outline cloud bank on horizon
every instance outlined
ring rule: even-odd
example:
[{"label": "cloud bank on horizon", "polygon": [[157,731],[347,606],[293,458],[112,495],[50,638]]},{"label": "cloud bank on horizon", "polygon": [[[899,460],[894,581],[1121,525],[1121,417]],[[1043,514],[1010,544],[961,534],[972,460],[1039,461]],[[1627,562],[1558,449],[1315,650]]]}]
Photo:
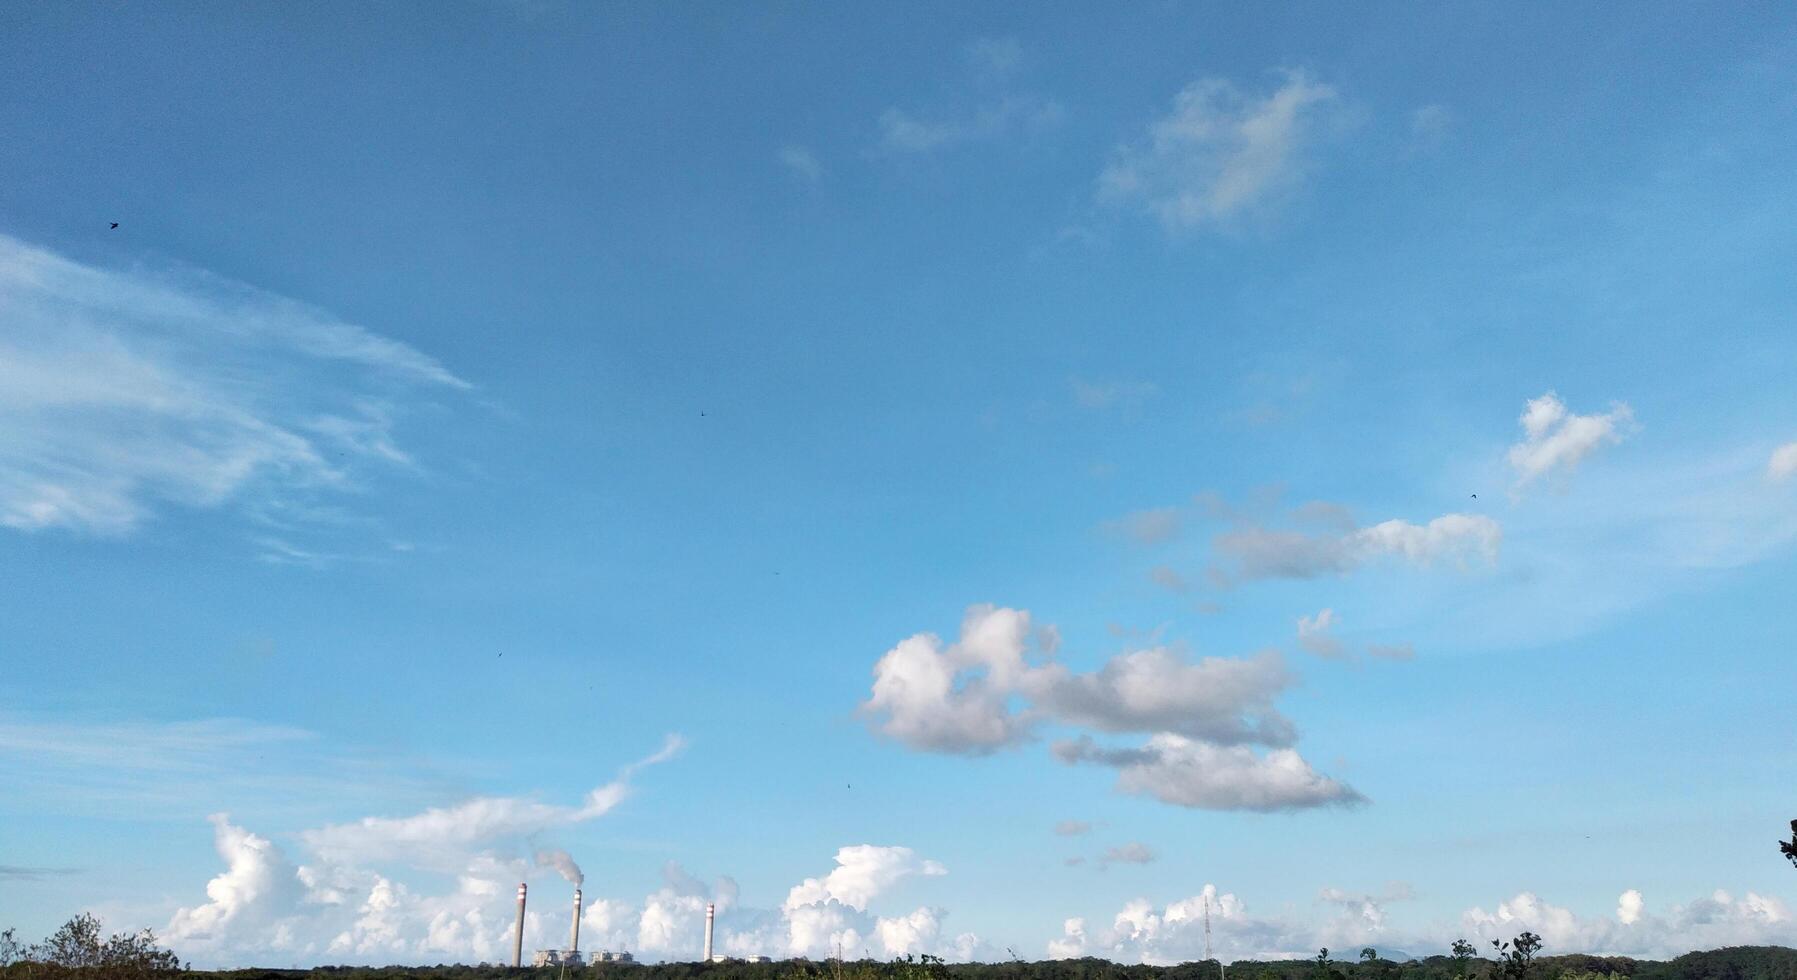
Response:
[{"label": "cloud bank on horizon", "polygon": [[[1775,610],[1797,543],[1797,414],[1740,378],[1790,352],[1770,326],[1753,346],[1720,326],[1784,317],[1790,190],[1781,156],[1745,209],[1675,190],[1683,166],[1726,169],[1785,135],[1783,115],[1751,113],[1743,139],[1626,147],[1649,167],[1639,186],[1600,201],[1495,115],[1513,92],[1392,92],[1388,69],[1332,59],[1148,65],[1108,98],[1067,83],[1083,55],[993,33],[942,49],[926,84],[856,62],[828,104],[767,118],[730,46],[643,51],[729,101],[596,100],[575,107],[600,144],[546,112],[571,86],[535,75],[486,121],[510,148],[553,130],[578,181],[419,139],[429,121],[476,114],[484,92],[360,128],[309,158],[278,144],[308,174],[350,158],[391,186],[334,172],[356,215],[281,226],[350,247],[386,206],[431,229],[403,251],[429,281],[344,286],[338,310],[413,310],[435,288],[450,322],[373,327],[204,268],[257,269],[257,261],[104,262],[0,232],[0,544],[19,707],[0,706],[0,836],[73,853],[135,820],[211,834],[217,865],[94,907],[121,929],[151,924],[182,957],[206,966],[507,961],[517,881],[532,882],[526,945],[561,946],[567,889],[584,886],[583,947],[696,959],[709,904],[727,955],[1108,958],[1123,962],[1309,958],[1319,946],[1439,952],[1453,939],[1542,934],[1548,950],[1660,957],[1722,945],[1797,944],[1791,902],[1739,864],[1706,877],[1584,857],[1593,892],[1563,898],[1565,875],[1515,861],[1544,830],[1522,792],[1502,800],[1465,771],[1562,764],[1561,777],[1643,797],[1602,811],[1659,848],[1695,820],[1660,767],[1735,787],[1712,813],[1718,839],[1779,802],[1754,785],[1789,760],[1773,738],[1787,629]],[[606,780],[540,774],[590,743],[520,762],[491,756],[492,718],[555,712],[584,697],[623,733],[715,725],[741,744],[705,760],[679,734]],[[492,492],[465,495],[437,470],[428,427],[492,389],[541,413],[466,465]],[[1506,850],[1503,872],[1446,895],[1426,827],[1440,785],[1462,792]],[[798,804],[741,830],[769,852],[694,858],[691,823],[772,774]],[[26,915],[88,887],[82,861],[27,850],[0,868]],[[428,485],[432,516],[458,543],[406,573],[336,576],[410,551],[396,481]],[[1489,690],[1551,655],[1558,690],[1528,719],[1491,707]],[[630,886],[608,881],[574,839],[649,803],[657,818],[605,842],[605,861],[660,871]],[[1363,862],[1320,881],[1256,879],[1245,854]],[[344,270],[329,248],[281,255],[244,280],[293,282],[292,265]],[[1666,753],[1660,715],[1710,713],[1682,726],[1728,748]],[[437,225],[435,197],[473,174],[484,206]],[[180,152],[177,176],[149,193],[228,197]],[[404,721],[348,752],[313,732],[365,727],[370,711]],[[1054,800],[1020,834],[993,785]],[[564,238],[507,222],[569,212],[607,218]],[[1739,588],[1739,631],[1685,610]],[[1585,320],[1626,322],[1578,351],[1553,334]],[[825,794],[852,780],[891,779],[860,811]],[[249,553],[211,564],[191,543],[217,528]],[[1565,133],[1630,128],[1565,100]],[[1473,178],[1442,191],[1436,160],[1461,143]],[[1614,685],[1645,706],[1620,720],[1583,691]],[[1365,870],[1395,853],[1438,880],[1414,884]],[[1005,879],[1030,882],[1027,913],[990,911]],[[1620,165],[1558,134],[1585,174]],[[1518,175],[1550,175],[1506,199],[1491,162]],[[406,76],[453,86],[455,73],[397,59]],[[1747,74],[1699,86],[1703,116]],[[671,803],[638,786],[694,770]],[[1766,54],[1753,71],[1790,89],[1786,63]],[[1651,370],[1668,338],[1701,351]],[[330,93],[318,77],[287,77],[286,90]],[[662,155],[631,155],[644,132]]]}]

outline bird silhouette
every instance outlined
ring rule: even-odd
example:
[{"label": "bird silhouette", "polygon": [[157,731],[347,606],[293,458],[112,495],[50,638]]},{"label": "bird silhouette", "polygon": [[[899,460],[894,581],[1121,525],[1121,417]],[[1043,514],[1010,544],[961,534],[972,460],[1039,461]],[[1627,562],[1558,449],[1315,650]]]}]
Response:
[{"label": "bird silhouette", "polygon": [[1471,494],[1472,499],[1477,499],[1478,494],[1474,493],[1475,494]]},{"label": "bird silhouette", "polygon": [[116,230],[119,226],[119,222],[110,222],[110,228]]}]

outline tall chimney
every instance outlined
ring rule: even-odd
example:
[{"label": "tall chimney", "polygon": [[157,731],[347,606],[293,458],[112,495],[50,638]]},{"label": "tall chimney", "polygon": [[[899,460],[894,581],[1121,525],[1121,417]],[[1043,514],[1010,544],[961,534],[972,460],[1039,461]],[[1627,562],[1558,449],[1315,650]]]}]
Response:
[{"label": "tall chimney", "polygon": [[578,944],[582,903],[582,894],[578,885],[574,892],[573,913],[573,919],[570,943],[570,958],[578,954],[579,948]]},{"label": "tall chimney", "polygon": [[518,910],[514,950],[514,968],[521,967],[521,962],[523,935],[525,924],[525,915],[527,888],[526,883],[520,883],[518,890]]},{"label": "tall chimney", "polygon": [[713,956],[713,926],[715,914],[715,903],[708,902],[706,909],[705,936],[704,941],[704,961],[709,963]]}]

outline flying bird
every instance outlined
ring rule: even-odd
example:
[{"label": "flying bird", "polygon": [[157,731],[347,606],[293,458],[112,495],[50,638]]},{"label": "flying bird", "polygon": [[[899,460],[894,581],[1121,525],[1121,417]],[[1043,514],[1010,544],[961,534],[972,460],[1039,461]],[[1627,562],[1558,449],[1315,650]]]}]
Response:
[{"label": "flying bird", "polygon": [[119,222],[110,222],[110,229],[116,230],[119,226]]}]

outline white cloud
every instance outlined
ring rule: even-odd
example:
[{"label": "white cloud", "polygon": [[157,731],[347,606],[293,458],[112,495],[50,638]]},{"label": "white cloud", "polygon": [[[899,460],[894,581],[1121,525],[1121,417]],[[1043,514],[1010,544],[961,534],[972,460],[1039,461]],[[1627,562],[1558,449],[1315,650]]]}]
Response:
[{"label": "white cloud", "polygon": [[1213,550],[1228,564],[1227,574],[1239,580],[1275,578],[1303,579],[1332,574],[1345,574],[1381,558],[1397,558],[1420,568],[1448,562],[1460,568],[1496,562],[1503,534],[1499,523],[1484,515],[1452,513],[1433,518],[1425,526],[1395,519],[1364,528],[1310,532],[1244,522],[1212,539]]},{"label": "white cloud", "polygon": [[1101,200],[1137,204],[1156,216],[1170,232],[1214,225],[1266,202],[1277,192],[1293,184],[1302,171],[1302,149],[1322,109],[1337,98],[1333,88],[1310,81],[1303,72],[1292,71],[1276,90],[1260,96],[1245,95],[1227,80],[1209,79],[1191,83],[1176,95],[1172,113],[1151,123],[1144,141],[1120,148],[1098,178]]},{"label": "white cloud", "polygon": [[782,164],[796,174],[808,181],[815,182],[823,177],[824,170],[820,162],[809,148],[795,144],[788,144],[781,147],[778,157]]},{"label": "white cloud", "polygon": [[1363,925],[1368,934],[1378,933],[1386,927],[1386,906],[1393,902],[1407,900],[1415,897],[1413,891],[1407,883],[1393,882],[1381,893],[1355,893],[1332,887],[1321,889],[1319,893],[1319,901],[1336,906]]},{"label": "white cloud", "polygon": [[1064,820],[1057,823],[1054,828],[1054,832],[1060,836],[1081,836],[1087,834],[1094,828],[1091,822],[1075,820]]},{"label": "white cloud", "polygon": [[1175,570],[1168,566],[1162,565],[1151,569],[1149,573],[1150,580],[1162,588],[1176,595],[1185,595],[1191,591],[1191,584]]},{"label": "white cloud", "polygon": [[[1201,959],[1205,946],[1205,908],[1208,903],[1213,945],[1220,959],[1286,960],[1313,957],[1319,947],[1352,950],[1371,944],[1378,948],[1439,949],[1444,941],[1438,928],[1413,933],[1390,922],[1386,906],[1413,897],[1409,886],[1396,882],[1377,894],[1324,888],[1318,902],[1336,911],[1322,919],[1253,915],[1239,898],[1207,884],[1199,894],[1158,907],[1146,897],[1127,901],[1106,928],[1094,928],[1087,917],[1066,918],[1059,937],[1046,943],[1050,958],[1101,956],[1120,963],[1170,964]],[[1617,916],[1584,917],[1526,891],[1499,905],[1495,913],[1471,908],[1461,918],[1461,928],[1482,947],[1488,939],[1510,939],[1526,929],[1542,936],[1549,954],[1587,953],[1670,959],[1687,951],[1737,945],[1789,945],[1797,935],[1797,925],[1782,900],[1751,893],[1738,899],[1723,891],[1670,908],[1662,918],[1647,911],[1638,891],[1628,890],[1619,901]]]},{"label": "white cloud", "polygon": [[1136,543],[1146,545],[1158,544],[1171,540],[1179,534],[1182,518],[1179,508],[1163,507],[1136,511],[1104,524],[1107,530],[1124,536]]},{"label": "white cloud", "polygon": [[[594,791],[580,807],[554,807],[516,798],[487,798],[406,818],[375,818],[300,832],[297,837],[309,857],[305,863],[292,862],[278,845],[219,814],[212,817],[216,847],[226,869],[206,885],[207,902],[177,909],[162,932],[172,947],[202,964],[233,965],[267,957],[306,962],[472,962],[510,955],[513,886],[533,873],[533,861],[510,856],[543,830],[600,816],[625,794],[627,777],[678,749],[672,740],[659,753],[624,768],[620,780]],[[596,896],[582,917],[609,941],[633,944],[685,911],[678,899],[694,894],[716,897],[724,908],[734,901],[734,884],[725,879],[709,892],[672,868],[666,888],[647,899],[641,913]],[[526,943],[559,945],[568,923],[557,900],[546,915],[538,899],[526,920]],[[415,872],[453,876],[454,889],[440,895],[416,889]],[[568,854],[545,851],[534,864],[554,867],[571,881],[580,875]]]},{"label": "white cloud", "polygon": [[1344,649],[1340,640],[1329,632],[1335,624],[1335,614],[1331,608],[1324,608],[1314,616],[1300,616],[1296,626],[1299,645],[1308,652],[1324,658],[1339,659],[1344,655]]},{"label": "white cloud", "polygon": [[[1290,747],[1297,732],[1273,702],[1292,680],[1277,650],[1250,658],[1205,658],[1191,663],[1167,647],[1151,647],[1114,655],[1096,672],[1077,674],[1058,663],[1033,664],[1025,657],[1031,630],[1028,612],[977,604],[966,612],[959,641],[947,647],[933,634],[919,634],[899,643],[876,663],[872,695],[861,706],[880,732],[918,750],[970,754],[990,752],[1026,740],[1037,726],[1050,722],[1103,732],[1151,734],[1145,749],[1098,751],[1088,736],[1055,746],[1063,761],[1102,761],[1122,769],[1117,786],[1127,792],[1145,792],[1171,803],[1212,808],[1281,809],[1358,799],[1352,790],[1315,773]],[[1252,743],[1278,748],[1262,758],[1245,748]]]},{"label": "white cloud", "polygon": [[8,785],[19,802],[49,812],[111,817],[122,809],[145,816],[185,818],[249,798],[292,812],[324,812],[335,804],[378,792],[389,798],[403,798],[427,791],[418,778],[379,757],[343,751],[303,729],[231,719],[162,722],[142,721],[94,721],[0,712],[0,784]]},{"label": "white cloud", "polygon": [[302,304],[196,271],[110,271],[80,264],[6,236],[0,236],[0,524],[23,532],[57,528],[104,535],[127,534],[166,506],[215,509],[234,502],[303,500],[356,487],[359,475],[413,464],[394,436],[407,400],[422,389],[468,390],[469,385],[426,354]]},{"label": "white cloud", "polygon": [[1293,680],[1278,653],[1270,651],[1248,659],[1208,657],[1191,664],[1163,646],[1113,656],[1095,673],[1073,674],[1057,663],[1034,672],[1025,688],[1033,692],[1039,705],[1060,722],[1107,732],[1173,732],[1222,744],[1255,743],[1285,746],[1297,738],[1293,724],[1275,709],[1273,701]]},{"label": "white cloud", "polygon": [[463,864],[472,850],[499,839],[524,837],[544,830],[586,822],[608,813],[631,792],[630,778],[643,766],[673,757],[684,743],[678,735],[670,735],[656,754],[624,768],[617,779],[591,790],[579,805],[565,806],[514,797],[481,797],[447,807],[436,807],[408,817],[366,817],[353,823],[332,825],[304,832],[301,836],[310,850],[330,861],[351,864],[398,856],[426,867],[452,868]]},{"label": "white cloud", "polygon": [[1366,653],[1373,658],[1401,662],[1414,660],[1416,655],[1413,645],[1408,643],[1396,644],[1381,644],[1374,643],[1366,645]]},{"label": "white cloud", "polygon": [[1742,945],[1788,945],[1797,940],[1797,923],[1782,900],[1749,892],[1739,899],[1724,890],[1668,908],[1662,916],[1650,912],[1640,891],[1631,889],[1620,895],[1615,916],[1581,916],[1569,908],[1553,905],[1528,890],[1500,903],[1492,913],[1476,906],[1462,914],[1462,926],[1482,939],[1509,938],[1526,929],[1541,935],[1547,950],[1667,958],[1692,950]]},{"label": "white cloud", "polygon": [[296,868],[288,862],[278,847],[265,838],[231,824],[227,814],[219,813],[210,817],[215,829],[215,846],[227,869],[209,882],[206,889],[209,901],[199,906],[178,909],[166,930],[166,939],[173,944],[194,943],[203,945],[224,933],[239,917],[266,919],[265,911],[290,909],[300,892]]},{"label": "white cloud", "polygon": [[1632,411],[1626,403],[1616,402],[1605,415],[1573,415],[1553,391],[1528,401],[1519,421],[1524,430],[1524,439],[1509,449],[1507,459],[1517,474],[1518,489],[1553,471],[1569,473],[1600,446],[1619,442],[1633,421]]},{"label": "white cloud", "polygon": [[881,149],[892,154],[921,154],[966,143],[992,140],[1016,131],[1032,132],[1051,128],[1059,124],[1064,112],[1058,103],[1031,95],[1007,96],[981,106],[969,114],[927,119],[895,107],[885,110],[879,119]]},{"label": "white cloud", "polygon": [[859,911],[865,911],[871,899],[903,879],[915,875],[938,876],[948,873],[939,862],[920,859],[910,848],[894,846],[859,845],[839,849],[835,859],[838,866],[821,878],[808,878],[791,889],[782,907],[790,911],[801,906],[837,902]]},{"label": "white cloud", "polygon": [[968,68],[976,97],[951,110],[930,117],[896,107],[887,108],[879,118],[879,151],[893,155],[914,155],[928,153],[961,144],[997,139],[1014,133],[1042,131],[1060,123],[1064,111],[1058,103],[1034,93],[1013,89],[1010,85],[1024,59],[1021,45],[1013,38],[975,40],[967,49]]},{"label": "white cloud", "polygon": [[1768,479],[1775,482],[1784,480],[1797,473],[1797,440],[1780,446],[1773,450],[1767,463],[1766,474]]},{"label": "white cloud", "polygon": [[1619,922],[1625,925],[1632,925],[1639,921],[1644,909],[1644,899],[1642,894],[1639,890],[1629,889],[1619,897],[1616,915]]},{"label": "white cloud", "polygon": [[1054,744],[1055,755],[1066,763],[1094,763],[1119,769],[1117,787],[1121,792],[1150,796],[1166,803],[1198,809],[1272,811],[1364,802],[1364,798],[1353,788],[1317,772],[1295,750],[1280,748],[1258,754],[1247,745],[1218,745],[1168,733],[1155,734],[1140,749],[1103,749],[1087,736]]},{"label": "white cloud", "polygon": [[1136,864],[1148,864],[1156,860],[1157,854],[1151,847],[1139,842],[1130,842],[1122,845],[1107,848],[1099,858],[1099,864],[1106,865],[1115,863]]},{"label": "white cloud", "polygon": [[[1109,927],[1094,928],[1084,916],[1065,919],[1061,937],[1048,942],[1047,955],[1054,960],[1094,955],[1116,962],[1164,965],[1201,960],[1209,941],[1220,959],[1289,959],[1299,955],[1313,955],[1319,931],[1307,923],[1253,916],[1235,894],[1223,893],[1208,883],[1198,894],[1157,907],[1149,898],[1133,898],[1115,913]],[[1211,924],[1207,941],[1206,920]]]},{"label": "white cloud", "polygon": [[863,713],[882,717],[878,730],[914,748],[947,752],[984,753],[1012,744],[1026,736],[1028,722],[1011,711],[1009,699],[1028,668],[1023,658],[1030,633],[1028,612],[974,605],[964,618],[959,642],[945,647],[935,634],[916,634],[889,650],[875,666],[872,694],[862,706]]}]

